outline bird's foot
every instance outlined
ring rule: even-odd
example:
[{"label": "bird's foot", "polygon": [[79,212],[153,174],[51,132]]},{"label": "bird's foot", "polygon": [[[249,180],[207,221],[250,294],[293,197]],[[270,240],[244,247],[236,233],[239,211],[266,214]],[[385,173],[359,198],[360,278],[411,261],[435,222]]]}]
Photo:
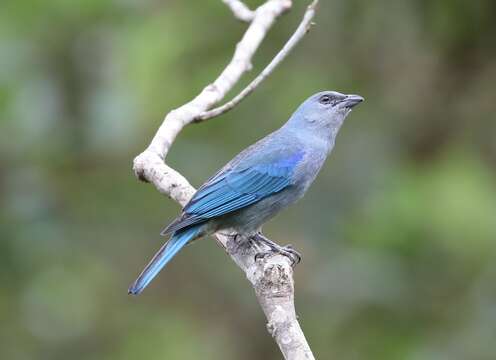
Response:
[{"label": "bird's foot", "polygon": [[270,249],[259,252],[255,255],[255,260],[262,259],[267,256],[271,254],[280,254],[289,258],[293,267],[301,262],[301,254],[292,247],[292,245],[282,246],[275,243],[258,232],[254,237],[250,238],[250,241],[254,243],[258,251],[260,248],[258,244],[266,245]]},{"label": "bird's foot", "polygon": [[300,263],[302,259],[302,256],[300,252],[293,248],[292,244],[289,244],[283,247],[286,251],[290,252],[295,259],[296,263],[295,265]]},{"label": "bird's foot", "polygon": [[281,247],[276,250],[277,249],[270,249],[264,252],[260,252],[255,255],[255,261],[259,260],[257,259],[262,259],[269,255],[274,254],[279,254],[287,257],[290,259],[292,267],[296,266],[297,264],[301,262],[301,254],[289,246],[281,246]]},{"label": "bird's foot", "polygon": [[263,246],[260,245],[260,242],[256,241],[251,236],[247,241],[247,245],[257,251],[257,255],[255,257],[260,254],[262,254],[264,250]]},{"label": "bird's foot", "polygon": [[228,240],[226,245],[226,249],[230,254],[232,253],[236,253],[240,251],[246,251],[245,249],[247,245],[247,243],[243,241],[243,239],[241,235],[237,233],[231,233],[233,232],[229,233],[222,233],[220,234],[230,239]]}]

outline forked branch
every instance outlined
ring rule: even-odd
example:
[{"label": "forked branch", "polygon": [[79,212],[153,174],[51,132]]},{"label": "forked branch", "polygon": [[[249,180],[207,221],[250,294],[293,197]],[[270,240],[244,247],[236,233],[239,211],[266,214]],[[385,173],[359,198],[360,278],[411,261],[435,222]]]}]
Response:
[{"label": "forked branch", "polygon": [[[233,87],[244,73],[250,69],[253,56],[277,18],[292,7],[291,0],[269,0],[253,11],[239,0],[223,0],[238,19],[249,22],[249,26],[237,46],[231,61],[215,81],[207,86],[191,101],[168,113],[147,149],[134,159],[133,170],[140,180],[152,183],[162,193],[184,206],[194,194],[195,190],[181,174],[165,164],[164,160],[177,135],[186,125],[218,116],[233,108],[266,79],[303,37],[311,26],[318,0],[314,0],[307,9],[300,25],[282,49],[264,70],[239,94],[224,105],[214,109],[209,110],[219,103]],[[315,359],[297,320],[294,304],[294,291],[293,270],[289,259],[280,255],[272,255],[254,260],[259,250],[250,246],[244,239],[243,234],[222,234],[218,233],[214,236],[235,262],[245,273],[256,293],[258,301],[268,320],[268,330],[277,343],[286,360]]]}]

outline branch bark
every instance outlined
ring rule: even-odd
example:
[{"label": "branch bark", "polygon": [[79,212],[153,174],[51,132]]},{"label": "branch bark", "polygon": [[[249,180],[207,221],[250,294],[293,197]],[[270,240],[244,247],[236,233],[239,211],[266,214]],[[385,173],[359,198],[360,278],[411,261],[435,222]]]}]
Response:
[{"label": "branch bark", "polygon": [[245,22],[249,22],[254,18],[255,14],[255,13],[248,8],[242,1],[238,0],[223,0],[223,1],[231,10],[236,18],[240,20]]},{"label": "branch bark", "polygon": [[[302,21],[296,31],[283,48],[265,69],[237,96],[221,107],[208,111],[223,99],[244,73],[251,69],[251,59],[277,18],[292,7],[291,0],[268,0],[252,12],[240,0],[223,0],[231,9],[234,15],[239,19],[251,22],[237,46],[231,61],[215,81],[207,86],[191,101],[168,113],[147,149],[134,159],[133,168],[135,174],[140,180],[154,184],[158,191],[184,206],[196,191],[184,176],[164,163],[164,160],[177,135],[188,124],[218,116],[234,107],[254,90],[282,61],[307,32],[314,16],[318,0],[314,0],[307,9]],[[215,237],[238,266],[243,271],[254,288],[258,301],[268,320],[267,328],[277,343],[286,360],[315,359],[298,322],[294,305],[294,290],[293,269],[289,259],[280,255],[271,255],[255,260],[255,256],[261,249],[252,247],[244,238],[242,234],[226,234],[216,233]]]},{"label": "branch bark", "polygon": [[195,118],[195,122],[199,122],[222,115],[232,109],[257,88],[275,69],[286,57],[310,29],[313,24],[312,20],[315,14],[317,1],[314,1],[308,8],[300,24],[295,32],[280,51],[266,67],[253,81],[231,100],[225,104],[214,109],[204,112]]}]

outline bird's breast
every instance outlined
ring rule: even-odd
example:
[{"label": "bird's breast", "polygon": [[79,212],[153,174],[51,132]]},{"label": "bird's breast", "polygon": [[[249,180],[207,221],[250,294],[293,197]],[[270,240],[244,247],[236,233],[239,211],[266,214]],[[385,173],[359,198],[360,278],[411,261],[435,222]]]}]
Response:
[{"label": "bird's breast", "polygon": [[300,163],[296,168],[293,177],[294,183],[297,187],[302,189],[303,193],[304,193],[315,179],[322,167],[327,157],[328,153],[327,149],[318,147],[320,148],[314,148],[306,151],[305,155]]}]

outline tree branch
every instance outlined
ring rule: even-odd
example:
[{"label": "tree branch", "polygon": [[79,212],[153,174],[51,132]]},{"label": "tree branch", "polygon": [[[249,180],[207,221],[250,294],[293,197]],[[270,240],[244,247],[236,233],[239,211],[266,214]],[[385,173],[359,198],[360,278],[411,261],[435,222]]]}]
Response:
[{"label": "tree branch", "polygon": [[236,18],[242,21],[246,22],[250,22],[254,19],[255,13],[246,6],[242,1],[238,0],[223,0],[223,1],[231,10]]},{"label": "tree branch", "polygon": [[231,100],[222,106],[216,108],[202,113],[195,120],[195,122],[199,122],[222,115],[232,109],[257,88],[275,69],[286,57],[310,29],[313,24],[312,20],[315,14],[317,4],[319,0],[315,0],[309,5],[302,21],[295,32],[280,51],[266,67],[253,81]]},{"label": "tree branch", "polygon": [[[280,52],[256,79],[235,98],[221,107],[208,112],[210,108],[219,102],[251,66],[251,59],[275,21],[280,15],[291,8],[291,0],[269,0],[254,10],[250,25],[237,46],[231,61],[214,82],[207,86],[191,101],[168,113],[147,149],[134,159],[133,168],[135,174],[140,180],[152,183],[162,193],[184,206],[196,191],[181,174],[165,164],[164,160],[178,133],[187,125],[195,121],[208,119],[219,115],[231,109],[256,88],[275,68],[301,39],[309,28],[313,17],[318,0],[314,0],[307,10],[299,27]],[[255,255],[260,252],[260,248],[251,247],[242,234],[222,234],[218,233],[214,236],[235,262],[245,273],[256,293],[258,301],[264,312],[268,321],[267,328],[277,343],[286,360],[314,359],[313,355],[297,320],[294,304],[294,290],[293,271],[290,260],[286,257],[277,254],[255,259]],[[231,9],[236,17],[240,18],[242,12],[250,11],[241,1],[223,0]],[[246,10],[240,10],[243,5]]]}]

